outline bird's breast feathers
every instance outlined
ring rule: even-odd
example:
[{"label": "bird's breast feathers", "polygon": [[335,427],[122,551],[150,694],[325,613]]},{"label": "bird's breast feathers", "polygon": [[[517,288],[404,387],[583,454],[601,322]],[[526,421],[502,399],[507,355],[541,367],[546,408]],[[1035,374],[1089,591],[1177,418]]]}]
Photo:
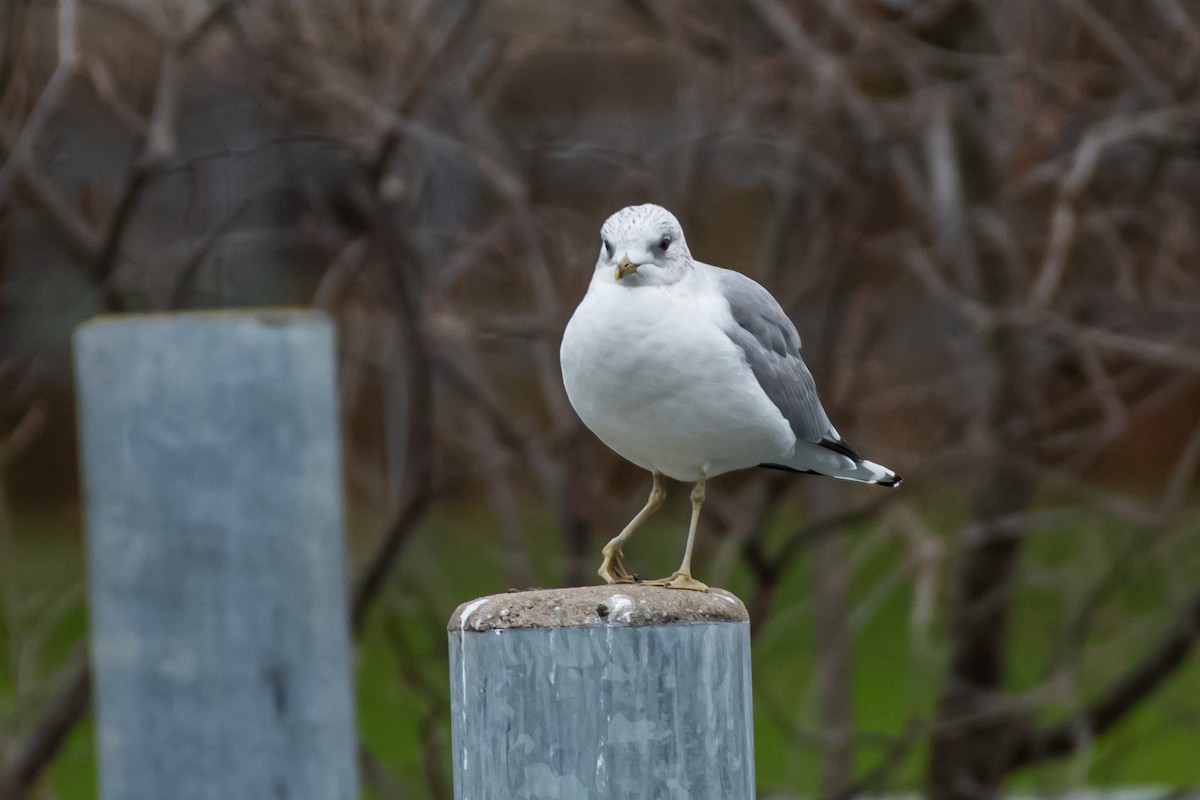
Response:
[{"label": "bird's breast feathers", "polygon": [[560,351],[564,382],[570,401],[585,424],[616,452],[636,464],[684,480],[694,480],[702,470],[710,475],[759,463],[763,451],[788,452],[796,441],[786,420],[761,390],[741,351],[724,332],[723,321],[729,314],[728,305],[718,293],[703,290],[705,276],[697,274],[670,286],[624,287],[610,280],[595,280],[567,326]]}]

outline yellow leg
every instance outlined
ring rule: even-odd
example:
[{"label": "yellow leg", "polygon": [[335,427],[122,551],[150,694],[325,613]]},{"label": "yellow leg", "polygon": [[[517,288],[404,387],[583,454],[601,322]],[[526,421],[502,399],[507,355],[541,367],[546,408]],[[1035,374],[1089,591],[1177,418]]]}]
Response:
[{"label": "yellow leg", "polygon": [[686,546],[683,560],[678,570],[667,578],[646,582],[652,585],[662,586],[668,588],[686,589],[698,591],[704,591],[708,589],[707,585],[693,578],[691,574],[691,559],[698,523],[700,511],[705,499],[705,478],[702,474],[691,495],[692,512]]},{"label": "yellow leg", "polygon": [[666,497],[666,493],[661,473],[653,473],[653,484],[647,503],[619,534],[607,543],[602,550],[604,559],[597,573],[609,584],[620,583],[632,583],[635,579],[626,569],[621,561],[623,543],[642,525],[642,523],[661,506]]}]

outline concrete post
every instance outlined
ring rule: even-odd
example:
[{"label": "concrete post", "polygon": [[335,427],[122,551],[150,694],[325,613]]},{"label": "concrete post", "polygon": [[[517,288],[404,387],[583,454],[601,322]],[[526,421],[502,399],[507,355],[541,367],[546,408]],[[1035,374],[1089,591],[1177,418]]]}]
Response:
[{"label": "concrete post", "polygon": [[459,607],[449,622],[453,763],[456,800],[753,800],[754,792],[749,626],[745,608],[735,596],[721,590],[699,593],[633,585],[508,593],[474,600]]},{"label": "concrete post", "polygon": [[297,311],[249,311],[109,317],[86,323],[75,334],[75,352],[88,549],[91,651],[96,699],[100,797],[109,800],[225,800],[236,797],[278,800],[355,800],[358,794],[344,570],[341,465],[332,325],[320,314]]}]

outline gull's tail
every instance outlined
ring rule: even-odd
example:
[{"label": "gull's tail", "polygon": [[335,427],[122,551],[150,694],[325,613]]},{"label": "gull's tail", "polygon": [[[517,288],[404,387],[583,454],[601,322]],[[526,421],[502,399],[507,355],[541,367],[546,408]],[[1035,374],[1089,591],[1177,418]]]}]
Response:
[{"label": "gull's tail", "polygon": [[862,460],[856,463],[853,470],[842,470],[825,472],[821,473],[835,478],[860,482],[876,484],[894,488],[899,486],[902,482],[903,478],[893,471],[877,463],[866,460]]},{"label": "gull's tail", "polygon": [[792,456],[783,463],[762,464],[761,466],[790,471],[817,474],[844,480],[897,487],[902,483],[902,478],[892,470],[874,462],[862,459],[843,442],[826,439],[818,443],[801,442],[797,444]]}]

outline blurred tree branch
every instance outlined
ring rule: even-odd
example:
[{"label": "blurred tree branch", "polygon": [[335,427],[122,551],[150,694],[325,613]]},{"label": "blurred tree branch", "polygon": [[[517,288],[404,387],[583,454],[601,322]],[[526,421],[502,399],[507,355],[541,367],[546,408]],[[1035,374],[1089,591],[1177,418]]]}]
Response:
[{"label": "blurred tree branch", "polygon": [[419,257],[402,233],[393,228],[385,206],[377,201],[367,201],[364,210],[397,301],[397,322],[403,334],[402,340],[404,363],[400,368],[407,374],[407,424],[405,470],[402,489],[392,521],[388,524],[375,550],[363,567],[352,588],[351,622],[354,632],[361,630],[369,607],[382,588],[384,580],[392,570],[404,543],[429,506],[433,492],[432,360],[427,339],[418,281]]},{"label": "blurred tree branch", "polygon": [[1181,666],[1192,652],[1200,638],[1200,591],[1197,591],[1181,610],[1178,620],[1172,628],[1142,660],[1115,681],[1092,702],[1058,723],[1042,728],[1032,728],[1019,735],[1012,744],[1004,766],[1007,771],[1070,755],[1079,749],[1093,744],[1095,740],[1115,725],[1152,693]]},{"label": "blurred tree branch", "polygon": [[0,202],[4,201],[10,189],[15,163],[27,162],[32,154],[34,141],[40,136],[47,122],[60,103],[64,92],[74,76],[79,59],[79,47],[77,37],[77,8],[75,0],[59,0],[57,6],[57,62],[53,72],[38,98],[27,120],[11,145],[7,147],[6,161],[0,169]]},{"label": "blurred tree branch", "polygon": [[66,675],[57,694],[16,750],[16,756],[0,772],[0,800],[19,800],[26,797],[46,767],[54,758],[70,733],[86,714],[91,701],[91,677],[86,658],[81,647],[62,671]]}]

